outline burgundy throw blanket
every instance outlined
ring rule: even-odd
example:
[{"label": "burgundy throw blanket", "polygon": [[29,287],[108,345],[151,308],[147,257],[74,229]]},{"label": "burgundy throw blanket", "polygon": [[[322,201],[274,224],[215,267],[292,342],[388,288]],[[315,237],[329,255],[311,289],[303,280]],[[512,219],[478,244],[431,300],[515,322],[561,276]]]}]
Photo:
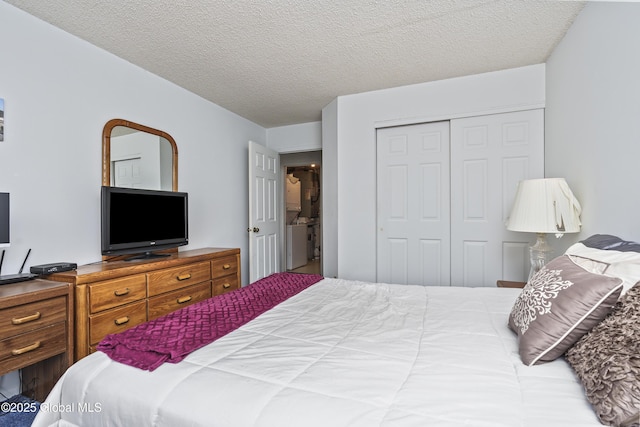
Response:
[{"label": "burgundy throw blanket", "polygon": [[290,273],[276,273],[237,290],[199,302],[137,326],[117,334],[107,335],[98,345],[97,349],[105,353],[113,360],[142,369],[152,371],[165,362],[176,363],[184,359],[188,354],[225,335],[322,279],[322,276]]}]

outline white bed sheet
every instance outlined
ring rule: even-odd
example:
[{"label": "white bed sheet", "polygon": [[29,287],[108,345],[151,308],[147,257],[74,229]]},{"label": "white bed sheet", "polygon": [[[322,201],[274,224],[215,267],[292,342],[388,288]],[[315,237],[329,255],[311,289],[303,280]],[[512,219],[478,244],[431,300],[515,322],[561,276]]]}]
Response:
[{"label": "white bed sheet", "polygon": [[179,364],[165,364],[152,373],[111,361],[104,353],[95,353],[79,361],[66,372],[42,406],[33,426],[262,426],[266,427],[441,426],[534,427],[601,426],[572,370],[563,359],[531,368],[522,364],[518,355],[516,335],[506,327],[508,314],[519,290],[500,288],[449,288],[375,284],[326,278],[244,326],[192,354]]}]

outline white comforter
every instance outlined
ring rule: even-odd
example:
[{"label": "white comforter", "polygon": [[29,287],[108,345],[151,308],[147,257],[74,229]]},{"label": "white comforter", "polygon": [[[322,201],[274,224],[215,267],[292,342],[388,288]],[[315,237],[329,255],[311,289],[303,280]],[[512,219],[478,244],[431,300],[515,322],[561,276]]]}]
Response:
[{"label": "white comforter", "polygon": [[518,357],[516,335],[507,328],[507,316],[519,290],[496,288],[447,288],[374,284],[327,278],[221,339],[191,354],[179,364],[165,364],[152,373],[113,362],[100,351],[83,359],[71,367],[49,395],[33,426],[210,426],[319,427],[360,426],[476,426],[499,427],[600,426],[573,373],[563,359],[533,368],[523,365]]}]

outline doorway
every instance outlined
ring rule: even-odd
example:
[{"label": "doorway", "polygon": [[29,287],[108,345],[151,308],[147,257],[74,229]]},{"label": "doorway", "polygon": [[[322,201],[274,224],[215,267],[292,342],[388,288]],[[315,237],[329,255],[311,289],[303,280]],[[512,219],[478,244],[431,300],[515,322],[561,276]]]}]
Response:
[{"label": "doorway", "polygon": [[321,192],[321,151],[281,154],[280,160],[284,178],[283,198],[284,202],[284,254],[285,270],[298,273],[321,274],[322,270],[322,253],[321,230],[322,225]]}]

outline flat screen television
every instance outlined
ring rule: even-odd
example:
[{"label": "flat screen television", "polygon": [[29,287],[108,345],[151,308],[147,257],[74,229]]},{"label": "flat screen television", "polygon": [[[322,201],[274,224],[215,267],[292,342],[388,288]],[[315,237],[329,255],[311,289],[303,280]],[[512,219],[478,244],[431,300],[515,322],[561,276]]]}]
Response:
[{"label": "flat screen television", "polygon": [[0,248],[7,247],[10,245],[10,202],[9,193],[0,193]]},{"label": "flat screen television", "polygon": [[113,255],[138,254],[127,259],[140,259],[169,255],[155,253],[155,251],[173,248],[188,244],[188,194],[183,192],[149,190],[103,186],[101,190],[101,232],[102,254],[106,256]]}]

